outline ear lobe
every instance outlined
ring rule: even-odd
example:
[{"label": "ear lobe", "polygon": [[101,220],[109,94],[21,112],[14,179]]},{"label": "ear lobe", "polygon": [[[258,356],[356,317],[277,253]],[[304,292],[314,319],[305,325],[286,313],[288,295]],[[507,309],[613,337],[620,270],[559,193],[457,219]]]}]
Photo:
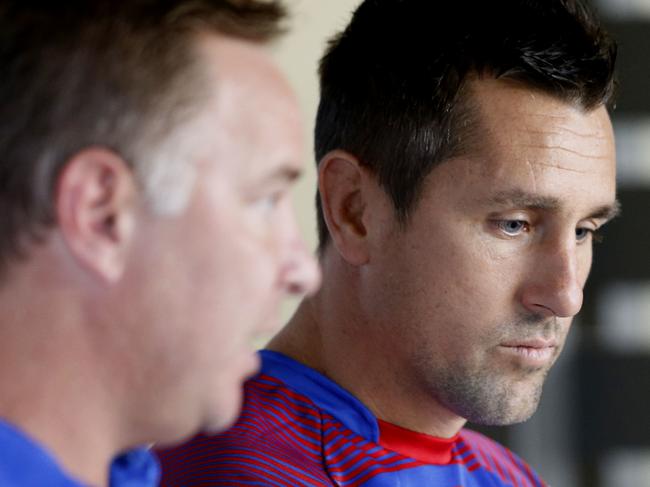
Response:
[{"label": "ear lobe", "polygon": [[327,154],[319,163],[319,189],[324,215],[330,234],[339,253],[351,265],[358,266],[367,263],[369,259],[367,237],[367,230],[364,217],[367,207],[364,179],[368,177],[367,170],[363,168],[355,157],[343,151],[337,150]]},{"label": "ear lobe", "polygon": [[55,208],[59,229],[72,255],[81,266],[106,282],[116,282],[124,272],[129,244],[132,239],[136,190],[133,174],[121,157],[111,151],[101,148],[87,148],[74,155],[67,163],[59,176],[55,201]]}]

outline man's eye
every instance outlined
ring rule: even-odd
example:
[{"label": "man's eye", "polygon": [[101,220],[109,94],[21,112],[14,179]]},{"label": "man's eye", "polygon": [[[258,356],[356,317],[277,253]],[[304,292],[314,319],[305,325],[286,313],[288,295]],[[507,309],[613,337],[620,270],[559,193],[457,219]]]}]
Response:
[{"label": "man's eye", "polygon": [[521,220],[500,220],[496,222],[499,229],[504,233],[509,236],[516,236],[522,233],[527,233],[530,229],[529,223],[525,221]]},{"label": "man's eye", "polygon": [[255,208],[263,213],[267,213],[272,211],[277,205],[280,199],[280,194],[272,194],[256,200],[254,204]]},{"label": "man's eye", "polygon": [[602,241],[602,236],[595,230],[588,228],[576,228],[576,239],[578,242],[582,242],[586,240],[591,236],[592,240],[598,243]]}]

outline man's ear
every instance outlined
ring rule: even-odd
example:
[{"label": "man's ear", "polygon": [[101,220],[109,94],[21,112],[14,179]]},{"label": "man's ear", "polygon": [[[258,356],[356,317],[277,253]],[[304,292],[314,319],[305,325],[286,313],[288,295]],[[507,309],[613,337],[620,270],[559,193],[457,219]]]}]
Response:
[{"label": "man's ear", "polygon": [[367,221],[368,206],[367,193],[367,187],[372,177],[367,169],[363,167],[355,157],[344,151],[336,150],[325,155],[319,163],[318,176],[319,191],[325,220],[334,244],[341,256],[351,265],[358,266],[367,263],[369,259],[369,253]]},{"label": "man's ear", "polygon": [[133,235],[135,214],[136,188],[133,173],[121,157],[112,151],[103,148],[89,147],[75,154],[66,164],[58,178],[55,199],[55,210],[59,229],[73,257],[87,270],[106,282],[115,282],[122,276],[126,262],[128,248]]}]

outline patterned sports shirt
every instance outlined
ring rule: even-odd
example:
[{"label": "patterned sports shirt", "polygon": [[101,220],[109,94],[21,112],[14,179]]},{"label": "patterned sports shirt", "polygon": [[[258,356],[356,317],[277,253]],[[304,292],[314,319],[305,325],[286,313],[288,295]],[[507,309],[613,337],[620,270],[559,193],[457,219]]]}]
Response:
[{"label": "patterned sports shirt", "polygon": [[210,437],[201,435],[178,448],[158,452],[163,468],[162,487],[221,486],[276,486],[280,487],[315,486],[377,487],[390,486],[409,487],[413,486],[468,487],[498,486],[529,487],[546,485],[526,463],[508,449],[480,434],[464,429],[451,439],[441,439],[407,430],[377,419],[358,399],[318,372],[276,352],[262,351],[262,370],[259,376],[246,383],[243,412],[237,424],[225,434]]}]

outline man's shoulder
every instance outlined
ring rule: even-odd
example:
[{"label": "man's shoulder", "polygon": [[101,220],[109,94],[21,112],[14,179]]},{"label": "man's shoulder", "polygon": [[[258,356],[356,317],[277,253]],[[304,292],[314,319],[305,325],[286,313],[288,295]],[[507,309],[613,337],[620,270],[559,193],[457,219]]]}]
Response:
[{"label": "man's shoulder", "polygon": [[[0,478],[0,487],[18,486],[23,487],[84,487],[82,482],[70,476],[58,462],[55,456],[44,446],[14,425],[0,419]],[[140,448],[125,453],[116,458],[112,464],[110,472],[112,486],[151,487],[158,485],[159,471],[158,464],[154,457],[148,449]]]},{"label": "man's shoulder", "polygon": [[480,433],[467,429],[462,429],[459,435],[459,443],[460,451],[470,459],[475,468],[481,467],[510,485],[545,485],[539,476],[523,459],[506,447]]},{"label": "man's shoulder", "polygon": [[321,445],[322,420],[320,411],[308,397],[290,389],[280,380],[272,376],[261,374],[245,384],[244,402],[241,415],[236,424],[225,433],[213,436],[200,435],[180,447],[158,452],[163,470],[163,486],[192,485],[210,478],[219,478],[219,485],[248,485],[257,485],[261,482],[268,482],[279,485],[330,485],[322,466]]},{"label": "man's shoulder", "polygon": [[0,419],[0,474],[0,486],[39,487],[45,485],[56,487],[82,487],[81,484],[68,477],[58,465],[55,458],[42,446],[16,426]]}]

